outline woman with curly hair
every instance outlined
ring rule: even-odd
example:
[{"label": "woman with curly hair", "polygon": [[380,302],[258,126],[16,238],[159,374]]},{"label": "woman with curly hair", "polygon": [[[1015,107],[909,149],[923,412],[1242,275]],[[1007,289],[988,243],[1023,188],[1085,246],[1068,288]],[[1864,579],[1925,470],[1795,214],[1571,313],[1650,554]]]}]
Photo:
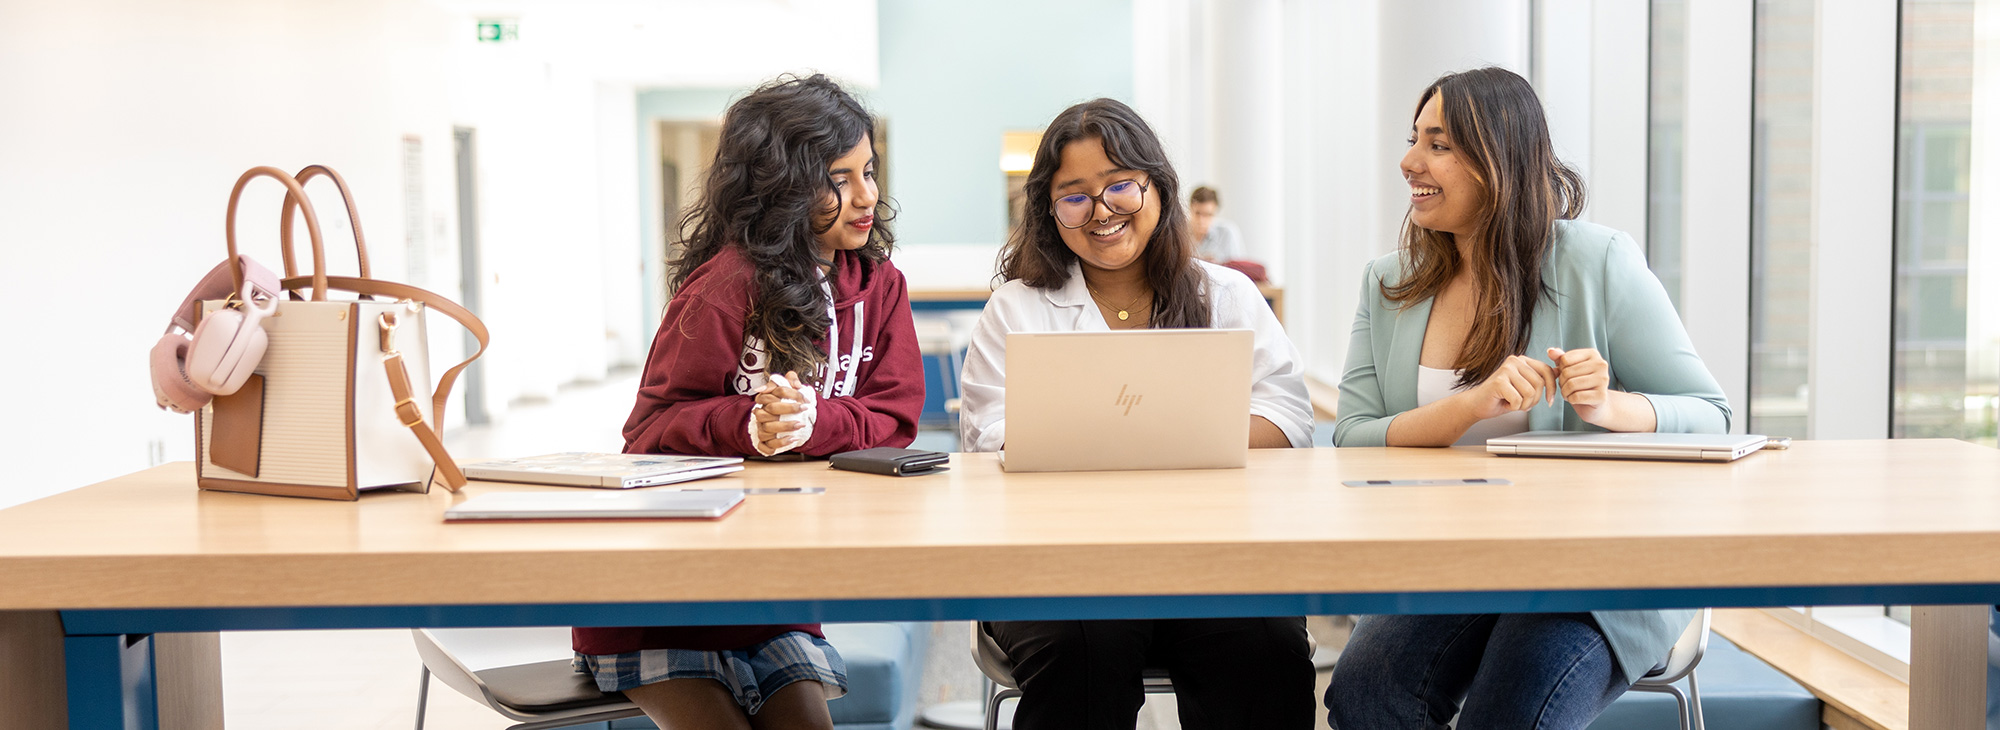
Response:
[{"label": "woman with curly hair", "polygon": [[[904,447],[913,440],[925,390],[904,277],[887,259],[893,242],[877,185],[872,118],[852,96],[824,76],[778,79],[734,103],[725,116],[715,159],[697,201],[681,221],[685,250],[669,264],[668,287],[673,293],[652,347],[634,409],[623,429],[627,453],[768,456],[789,452],[818,456],[879,446]],[[845,693],[844,664],[817,624],[769,626],[575,628],[573,635],[579,671],[591,672],[603,691],[622,691],[662,728],[832,728],[826,702]]]}]

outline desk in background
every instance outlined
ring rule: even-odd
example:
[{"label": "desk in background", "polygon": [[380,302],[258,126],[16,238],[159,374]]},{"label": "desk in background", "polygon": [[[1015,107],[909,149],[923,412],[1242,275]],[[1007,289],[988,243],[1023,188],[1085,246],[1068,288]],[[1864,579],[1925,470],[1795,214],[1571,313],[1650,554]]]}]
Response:
[{"label": "desk in background", "polygon": [[[162,632],[446,626],[697,624],[1541,611],[1818,604],[1993,604],[2000,592],[2000,452],[1949,440],[1804,442],[1728,464],[1506,459],[1467,449],[1324,449],[1252,451],[1248,469],[1162,472],[1004,474],[989,454],[955,454],[952,472],[907,480],[828,470],[822,463],[755,464],[732,481],[745,486],[825,486],[824,495],[758,495],[721,522],[444,525],[439,516],[457,495],[373,493],[354,503],[197,492],[189,464],[168,465],[0,511],[0,611],[60,611],[72,728],[153,727],[151,635]],[[1985,608],[1919,609],[1912,672],[1914,728],[1983,728]],[[1505,487],[1347,488],[1343,479],[1502,477],[1516,483]],[[529,487],[474,482],[467,494]]]}]

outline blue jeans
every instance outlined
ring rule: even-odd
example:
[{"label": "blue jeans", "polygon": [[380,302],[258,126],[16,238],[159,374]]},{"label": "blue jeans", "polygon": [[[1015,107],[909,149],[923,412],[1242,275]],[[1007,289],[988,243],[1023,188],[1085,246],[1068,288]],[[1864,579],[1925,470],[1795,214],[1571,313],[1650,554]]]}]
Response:
[{"label": "blue jeans", "polygon": [[1349,730],[1434,730],[1444,728],[1459,714],[1458,730],[1582,730],[1628,687],[1600,630],[1589,613],[1575,614],[1364,616],[1336,666],[1325,699],[1332,727]]}]

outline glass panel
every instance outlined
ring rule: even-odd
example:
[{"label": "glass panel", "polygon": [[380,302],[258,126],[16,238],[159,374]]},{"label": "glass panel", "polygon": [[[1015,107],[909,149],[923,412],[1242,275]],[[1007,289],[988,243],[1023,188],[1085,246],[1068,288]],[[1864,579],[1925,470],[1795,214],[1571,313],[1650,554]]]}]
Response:
[{"label": "glass panel", "polygon": [[1685,0],[1654,0],[1651,6],[1649,196],[1647,250],[1650,264],[1678,311],[1682,294],[1682,157],[1685,108],[1684,85],[1686,66],[1685,28],[1687,13]]},{"label": "glass panel", "polygon": [[1753,146],[1751,353],[1749,431],[1777,436],[1806,437],[1808,399],[1807,353],[1809,330],[1813,130],[1812,126],[1815,0],[1757,0],[1755,14]]},{"label": "glass panel", "polygon": [[1982,73],[2000,49],[1982,48],[1975,41],[1975,15],[2000,14],[2000,0],[1908,0],[1902,4],[1897,211],[1893,435],[1900,437],[1945,437],[1995,445],[1996,347],[2000,347],[2000,320],[1990,299],[1983,310],[1978,303],[1981,289],[1997,284],[1981,273],[2000,252],[1991,239],[2000,205],[1992,190],[1977,190],[1999,170],[1987,162],[1995,153],[1980,149],[1981,132],[2000,123],[2000,74]]}]

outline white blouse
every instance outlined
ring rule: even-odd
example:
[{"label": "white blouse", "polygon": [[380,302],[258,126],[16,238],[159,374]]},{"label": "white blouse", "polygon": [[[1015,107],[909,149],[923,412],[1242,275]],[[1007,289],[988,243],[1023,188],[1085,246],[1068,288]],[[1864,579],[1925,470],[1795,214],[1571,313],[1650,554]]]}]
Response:
[{"label": "white blouse", "polygon": [[[1528,410],[1511,412],[1476,422],[1456,441],[1455,445],[1484,445],[1487,439],[1530,431]],[[1432,368],[1418,365],[1417,398],[1419,408],[1465,390],[1454,386],[1460,376],[1458,371]]]},{"label": "white blouse", "polygon": [[[991,295],[974,330],[961,375],[961,449],[970,452],[999,451],[1005,442],[1005,361],[1006,335],[1011,332],[1107,331],[1111,330],[1091,298],[1078,266],[1072,263],[1066,284],[1058,289],[1036,289],[1018,280],[1007,282]],[[1252,389],[1249,415],[1261,416],[1278,427],[1295,448],[1312,445],[1313,421],[1299,354],[1254,283],[1239,271],[1196,260],[1206,276],[1211,314],[1210,327],[1253,330]]]}]

